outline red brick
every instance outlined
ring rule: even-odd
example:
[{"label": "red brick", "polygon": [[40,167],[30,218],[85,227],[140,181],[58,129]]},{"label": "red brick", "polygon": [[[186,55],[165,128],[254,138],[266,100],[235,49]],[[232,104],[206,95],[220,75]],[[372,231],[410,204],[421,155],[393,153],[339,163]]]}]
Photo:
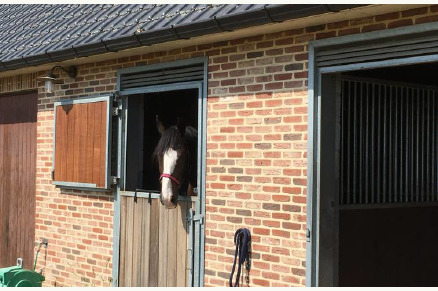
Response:
[{"label": "red brick", "polygon": [[[265,262],[255,261],[253,263],[254,268],[265,270],[270,270],[270,264]],[[254,248],[254,250],[258,251],[262,251],[256,247],[258,246],[256,245],[252,247]],[[264,249],[264,251],[269,251],[269,247],[268,249]]]},{"label": "red brick", "polygon": [[369,32],[374,31],[381,30],[386,28],[386,24],[380,23],[379,24],[375,24],[364,26],[362,28],[362,32]]},{"label": "red brick", "polygon": [[278,74],[274,75],[274,79],[275,81],[279,81],[290,80],[292,77],[292,73],[286,73],[284,74]]},{"label": "red brick", "polygon": [[283,281],[295,284],[299,284],[300,283],[300,279],[299,278],[301,277],[293,276],[282,276],[281,278]]},{"label": "red brick", "polygon": [[286,248],[276,247],[272,247],[272,253],[282,255],[289,256],[290,254],[290,250]]},{"label": "red brick", "polygon": [[280,39],[275,41],[275,45],[278,46],[286,45],[290,45],[294,43],[294,39],[292,38],[288,38],[284,39]]},{"label": "red brick", "polygon": [[349,23],[348,21],[340,21],[342,22],[331,23],[327,24],[327,28],[330,30],[335,29],[339,29],[343,28],[348,27]]},{"label": "red brick", "polygon": [[405,20],[400,20],[392,22],[388,24],[388,28],[394,28],[406,26],[412,25],[413,23],[412,19],[403,19]]},{"label": "red brick", "polygon": [[402,11],[402,17],[410,17],[423,14],[427,14],[428,8],[426,7],[420,7],[422,8],[418,8],[405,11]]},{"label": "red brick", "polygon": [[237,64],[235,63],[224,63],[226,64],[221,64],[221,69],[224,70],[231,70],[237,68]]},{"label": "red brick", "polygon": [[270,231],[269,229],[261,228],[253,228],[253,232],[254,234],[265,235],[270,235]]},{"label": "red brick", "polygon": [[416,19],[415,20],[415,24],[418,24],[425,23],[438,21],[438,15],[433,15],[431,16],[420,17]]},{"label": "red brick", "polygon": [[286,229],[299,230],[301,229],[301,224],[287,222],[283,222],[282,225],[282,227]]},{"label": "red brick", "polygon": [[292,268],[292,273],[296,275],[304,277],[305,275],[305,270],[303,269]]},{"label": "red brick", "polygon": [[247,88],[247,92],[254,92],[261,91],[263,89],[263,85],[248,85]]},{"label": "red brick", "polygon": [[[282,213],[283,212],[279,213],[274,213],[272,214],[272,218],[276,219],[289,220],[291,219],[291,215],[287,213]],[[285,207],[284,205],[283,208]]]},{"label": "red brick", "polygon": [[280,260],[279,257],[274,255],[268,254],[262,254],[262,259],[265,261],[272,262],[276,262],[277,264]]},{"label": "red brick", "polygon": [[272,229],[272,235],[274,236],[278,236],[286,238],[290,238],[290,234],[289,232],[278,229]]},{"label": "red brick", "polygon": [[373,22],[374,21],[374,17],[366,17],[362,18],[354,19],[350,20],[350,25],[352,26],[368,24]]},{"label": "red brick", "polygon": [[281,226],[279,225],[281,225],[279,221],[264,220],[263,223],[264,226],[277,228]]},{"label": "red brick", "polygon": [[336,35],[336,31],[330,31],[332,32],[317,33],[315,38],[318,39],[322,39],[326,38],[335,37]]},{"label": "red brick", "polygon": [[277,273],[269,272],[262,272],[263,279],[264,278],[274,280],[278,280],[280,277],[281,276]]},{"label": "red brick", "polygon": [[398,12],[392,12],[394,13],[389,13],[381,15],[378,15],[375,17],[376,21],[381,22],[379,21],[384,21],[398,19],[400,17],[400,13]]},{"label": "red brick", "polygon": [[258,286],[267,287],[271,286],[270,285],[269,281],[255,278],[251,280],[253,284],[254,284]]},{"label": "red brick", "polygon": [[275,83],[271,83],[265,84],[265,89],[268,90],[275,90],[282,89],[283,87],[283,83],[281,82],[273,82]]},{"label": "red brick", "polygon": [[271,56],[282,55],[284,50],[283,48],[277,48],[269,50],[268,50],[265,52],[267,56]]}]

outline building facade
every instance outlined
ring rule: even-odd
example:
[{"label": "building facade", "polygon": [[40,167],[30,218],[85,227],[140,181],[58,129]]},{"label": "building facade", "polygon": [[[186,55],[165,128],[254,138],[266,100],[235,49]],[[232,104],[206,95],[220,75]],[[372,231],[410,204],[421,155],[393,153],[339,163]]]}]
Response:
[{"label": "building facade", "polygon": [[[54,152],[55,118],[55,102],[86,97],[103,96],[120,90],[120,72],[130,68],[138,68],[199,58],[206,64],[205,133],[204,219],[201,229],[205,239],[198,242],[201,248],[199,274],[204,278],[197,280],[204,286],[227,286],[234,257],[234,233],[238,228],[247,227],[252,233],[251,266],[248,286],[282,287],[331,284],[339,284],[337,280],[323,279],[322,270],[315,271],[315,264],[323,268],[323,260],[315,249],[316,217],[309,223],[309,185],[317,179],[316,174],[309,180],[309,144],[309,135],[316,144],[313,109],[309,120],[309,110],[314,104],[309,89],[315,85],[309,83],[309,72],[314,75],[314,59],[309,64],[309,49],[314,41],[322,41],[355,35],[360,36],[383,31],[390,33],[393,29],[414,27],[428,23],[434,25],[438,18],[438,7],[425,5],[369,5],[275,23],[197,37],[189,39],[101,54],[1,72],[0,91],[7,98],[27,92],[34,92],[37,100],[35,155],[35,243],[44,238],[48,240],[48,249],[41,249],[36,270],[44,272],[46,286],[106,286],[119,285],[120,265],[119,245],[121,221],[117,222],[117,191],[95,191],[63,188],[53,185],[52,175]],[[56,64],[77,66],[77,75],[74,79],[60,73],[63,84],[56,85],[52,93],[45,92],[44,81],[38,80]],[[317,199],[312,199],[314,212]],[[133,279],[124,284],[135,284]]]}]

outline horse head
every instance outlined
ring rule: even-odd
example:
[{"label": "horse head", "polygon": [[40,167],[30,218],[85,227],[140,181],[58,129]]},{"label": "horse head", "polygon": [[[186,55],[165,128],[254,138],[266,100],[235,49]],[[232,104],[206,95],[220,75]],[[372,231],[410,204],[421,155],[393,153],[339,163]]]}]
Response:
[{"label": "horse head", "polygon": [[160,173],[160,202],[168,208],[175,208],[177,204],[178,195],[182,187],[185,183],[189,169],[189,150],[186,138],[186,126],[179,118],[176,126],[172,126],[166,129],[157,115],[157,128],[161,135],[161,137],[154,151],[154,157],[157,159]]}]

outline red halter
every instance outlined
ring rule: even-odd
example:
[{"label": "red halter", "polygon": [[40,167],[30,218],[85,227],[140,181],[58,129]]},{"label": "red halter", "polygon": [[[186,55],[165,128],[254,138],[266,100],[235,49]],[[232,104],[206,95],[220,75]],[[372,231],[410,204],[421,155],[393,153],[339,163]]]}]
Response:
[{"label": "red halter", "polygon": [[160,177],[160,181],[161,181],[163,177],[171,179],[176,185],[179,185],[180,183],[180,181],[171,175],[169,174],[162,174]]}]

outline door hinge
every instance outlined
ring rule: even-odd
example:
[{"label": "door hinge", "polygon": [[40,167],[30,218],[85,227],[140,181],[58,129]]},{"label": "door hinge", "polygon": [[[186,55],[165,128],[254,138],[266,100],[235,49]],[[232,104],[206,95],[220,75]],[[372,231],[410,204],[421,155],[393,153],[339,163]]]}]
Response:
[{"label": "door hinge", "polygon": [[119,177],[113,176],[111,178],[111,184],[114,185],[118,185],[119,183]]},{"label": "door hinge", "polygon": [[311,233],[310,229],[307,228],[306,231],[306,241],[309,242],[311,241]]},{"label": "door hinge", "polygon": [[112,116],[120,116],[121,112],[121,109],[118,107],[113,107],[112,114]]},{"label": "door hinge", "polygon": [[54,176],[55,172],[53,169],[51,172],[51,179],[54,180]]},{"label": "door hinge", "polygon": [[193,217],[193,221],[199,221],[200,225],[203,225],[204,223],[204,215],[202,214],[200,215],[194,215]]},{"label": "door hinge", "polygon": [[114,102],[118,102],[121,98],[120,91],[114,91],[112,94],[113,100]]}]

